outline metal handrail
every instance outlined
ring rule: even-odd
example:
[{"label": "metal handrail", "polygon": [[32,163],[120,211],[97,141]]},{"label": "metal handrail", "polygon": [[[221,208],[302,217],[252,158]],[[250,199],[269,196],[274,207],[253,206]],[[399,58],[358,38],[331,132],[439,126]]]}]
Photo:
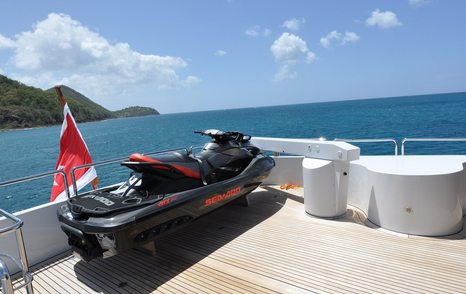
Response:
[{"label": "metal handrail", "polygon": [[[5,217],[14,223],[0,230],[0,236],[13,232],[15,232],[21,264],[20,264],[11,256],[2,254],[2,257],[8,257],[21,268],[23,275],[24,283],[16,288],[13,288],[9,271],[5,262],[0,259],[0,280],[3,293],[14,293],[12,292],[26,286],[26,293],[33,293],[32,280],[32,276],[29,272],[29,267],[22,230],[23,221],[14,215],[5,211],[0,208],[0,217]],[[64,190],[68,199],[70,196],[68,183],[66,173],[62,170],[55,171],[47,172],[25,177],[0,182],[0,187],[26,182],[38,179],[57,174],[61,174],[64,180]]]},{"label": "metal handrail", "polygon": [[12,257],[8,255],[1,255],[1,256],[10,258],[13,262],[17,263],[18,266],[21,265],[20,267],[22,271],[24,280],[24,284],[17,288],[13,288],[11,280],[8,269],[6,265],[2,260],[0,263],[0,277],[3,293],[10,294],[14,291],[25,286],[28,293],[33,294],[32,276],[29,272],[29,267],[28,260],[25,248],[24,240],[22,232],[23,221],[17,217],[12,214],[0,209],[0,215],[14,222],[14,224],[0,230],[0,236],[8,233],[15,232],[16,238],[21,264],[20,264]]},{"label": "metal handrail", "polygon": [[394,143],[394,153],[396,157],[398,154],[398,144],[396,140],[392,138],[371,139],[351,139],[335,138],[334,141],[352,142],[357,143],[373,143],[386,142],[390,142]]},{"label": "metal handrail", "polygon": [[61,174],[64,180],[65,192],[67,198],[70,198],[69,188],[67,179],[66,174],[63,170],[54,170],[56,171],[47,172],[29,176],[6,181],[0,182],[0,187],[30,181],[42,178],[56,174]]},{"label": "metal handrail", "polygon": [[[96,162],[82,165],[76,166],[71,169],[71,176],[74,196],[78,196],[78,191],[76,181],[75,171],[77,170],[94,166],[101,166],[123,161],[128,159],[127,155],[126,157],[123,157]],[[172,149],[160,151],[156,151],[147,153],[143,153],[146,155],[151,155],[170,152],[172,151],[185,150],[188,154],[189,152],[190,151],[186,148],[178,148],[176,149]]]},{"label": "metal handrail", "polygon": [[0,210],[0,216],[3,216],[13,221],[13,224],[4,228],[1,228],[0,231],[0,236],[4,235],[14,230],[20,229],[23,225],[24,224],[22,220],[11,214],[1,209]]},{"label": "metal handrail", "polygon": [[462,142],[466,141],[466,138],[405,138],[402,140],[401,151],[402,156],[405,155],[405,143],[410,141],[413,142]]}]

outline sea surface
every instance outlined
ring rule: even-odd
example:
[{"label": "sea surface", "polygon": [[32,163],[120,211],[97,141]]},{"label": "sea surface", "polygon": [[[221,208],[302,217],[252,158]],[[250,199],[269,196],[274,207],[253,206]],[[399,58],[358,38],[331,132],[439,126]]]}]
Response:
[{"label": "sea surface", "polygon": [[[318,103],[199,112],[107,120],[98,122],[82,123],[78,126],[89,148],[94,161],[126,157],[133,153],[146,153],[154,151],[201,145],[207,142],[207,138],[192,133],[193,131],[213,128],[223,130],[236,130],[255,136],[265,136],[299,138],[309,138],[324,137],[330,140],[337,138],[396,138],[399,142],[406,137],[416,138],[423,137],[466,137],[466,93],[444,94]],[[0,182],[53,170],[58,156],[60,126],[0,132]],[[43,179],[12,186],[0,187],[0,208],[13,212],[49,202],[53,177],[48,177]],[[406,148],[406,154],[466,154],[466,142],[454,143],[423,143],[409,142]],[[129,175],[129,170],[116,164],[96,168],[103,186],[123,180]],[[393,143],[381,143],[375,144],[365,143],[356,145],[360,146],[362,155],[377,154],[394,154]]]}]

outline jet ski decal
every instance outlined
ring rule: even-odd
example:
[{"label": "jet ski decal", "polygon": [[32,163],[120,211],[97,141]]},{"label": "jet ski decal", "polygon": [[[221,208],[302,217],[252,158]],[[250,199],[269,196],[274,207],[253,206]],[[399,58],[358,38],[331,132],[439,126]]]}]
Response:
[{"label": "jet ski decal", "polygon": [[168,199],[161,200],[161,201],[157,203],[158,208],[159,207],[162,207],[167,205],[171,203],[173,200],[172,198],[168,198]]},{"label": "jet ski decal", "polygon": [[241,189],[240,187],[236,187],[222,194],[219,194],[205,200],[205,205],[206,207],[216,203],[223,200],[230,198],[240,193]]},{"label": "jet ski decal", "polygon": [[90,198],[95,200],[107,206],[113,206],[115,203],[109,199],[105,197],[91,194],[81,197],[84,198]]}]

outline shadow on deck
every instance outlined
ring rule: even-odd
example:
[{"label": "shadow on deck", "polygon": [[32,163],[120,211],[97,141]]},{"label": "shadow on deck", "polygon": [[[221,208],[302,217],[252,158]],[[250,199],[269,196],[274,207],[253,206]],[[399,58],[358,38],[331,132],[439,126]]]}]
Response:
[{"label": "shadow on deck", "polygon": [[[209,255],[278,212],[285,204],[288,196],[302,202],[302,198],[286,193],[273,193],[262,191],[249,194],[250,207],[244,207],[233,205],[227,205],[197,220],[185,227],[161,237],[156,240],[156,256],[152,257],[136,250],[132,250],[110,258],[95,260],[88,263],[81,261],[75,264],[74,269],[77,279],[95,291],[104,293],[127,292],[151,292],[162,287],[167,282],[175,279],[172,290],[197,292],[205,289],[198,288],[198,276],[186,274],[181,280],[178,276]],[[216,272],[206,267],[201,270],[201,276],[208,282],[212,282],[218,286],[218,278]]]},{"label": "shadow on deck", "polygon": [[307,293],[311,292],[332,293],[463,293],[466,288],[466,254],[466,240],[451,236],[444,238],[414,237],[386,232],[377,228],[365,226],[366,218],[355,209],[349,208],[344,218],[330,220],[311,217],[304,212],[302,190],[282,191],[264,186],[250,195],[251,204],[248,208],[231,205],[221,208],[183,228],[156,240],[158,254],[154,257],[132,250],[105,260],[95,260],[89,263],[82,262],[69,255],[58,256],[44,265],[36,267],[34,285],[36,293],[145,293],[154,292],[183,293],[224,293],[231,292],[254,293]]}]

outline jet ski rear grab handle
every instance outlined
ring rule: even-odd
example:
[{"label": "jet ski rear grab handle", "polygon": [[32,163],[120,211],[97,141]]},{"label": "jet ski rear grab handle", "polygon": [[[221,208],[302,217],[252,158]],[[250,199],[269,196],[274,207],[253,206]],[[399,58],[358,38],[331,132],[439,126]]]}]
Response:
[{"label": "jet ski rear grab handle", "polygon": [[[127,162],[129,157],[125,156],[125,157],[116,158],[107,160],[100,161],[88,164],[76,166],[71,169],[71,175],[73,190],[73,195],[78,196],[75,172],[77,170],[94,166],[101,166],[110,164],[115,163]],[[190,147],[189,149],[185,148],[180,148],[157,151],[146,153],[143,155],[152,155],[171,152],[174,151],[178,151],[183,150],[187,152],[187,154],[192,154],[192,149],[197,147]],[[144,165],[144,164],[151,165],[165,165],[162,163],[155,163],[152,162],[148,163],[138,163]],[[68,191],[67,196],[69,200],[70,194]],[[165,166],[169,168],[174,168],[168,165],[167,165]],[[116,184],[113,186],[117,186],[121,184]],[[97,191],[99,190],[101,189],[97,189]],[[130,163],[133,164],[133,162]],[[109,187],[104,187],[107,188]]]}]

